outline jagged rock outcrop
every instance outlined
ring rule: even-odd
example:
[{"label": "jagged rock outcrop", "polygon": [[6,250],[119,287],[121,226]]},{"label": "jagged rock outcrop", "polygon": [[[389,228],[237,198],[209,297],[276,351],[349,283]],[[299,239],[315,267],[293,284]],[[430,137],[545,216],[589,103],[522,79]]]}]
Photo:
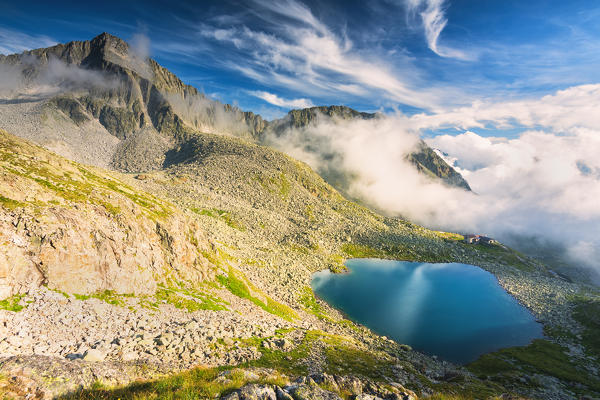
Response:
[{"label": "jagged rock outcrop", "polygon": [[407,158],[419,171],[435,178],[439,178],[447,184],[451,186],[462,188],[469,191],[471,190],[470,186],[460,173],[459,173],[449,165],[432,149],[423,141],[421,140],[418,145],[418,150],[408,155]]},{"label": "jagged rock outcrop", "polygon": [[105,173],[78,165],[6,133],[0,131],[0,268],[0,299],[34,289],[42,285],[74,293],[86,294],[106,290],[113,290],[120,293],[154,293],[158,284],[166,282],[167,277],[197,282],[214,277],[213,266],[201,255],[201,250],[209,250],[211,245],[198,222],[190,219],[175,209]]}]

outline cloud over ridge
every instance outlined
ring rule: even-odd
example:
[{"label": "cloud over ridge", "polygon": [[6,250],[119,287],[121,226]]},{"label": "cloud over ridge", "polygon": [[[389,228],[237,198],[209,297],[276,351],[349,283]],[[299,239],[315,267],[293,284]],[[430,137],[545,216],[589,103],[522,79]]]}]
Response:
[{"label": "cloud over ridge", "polygon": [[[565,247],[566,254],[573,263],[600,271],[600,237],[596,234],[600,221],[600,142],[600,84],[574,87],[540,98],[515,102],[479,103],[445,112],[408,116],[400,113],[372,120],[335,121],[324,119],[317,125],[289,131],[272,144],[306,162],[331,180],[335,180],[349,194],[393,215],[400,215],[418,223],[434,228],[465,232],[487,233],[513,244],[515,237],[536,237]],[[467,179],[474,192],[468,192],[435,182],[420,174],[407,162],[405,156],[414,149],[421,133],[449,126],[460,127],[457,135],[443,134],[426,139],[429,145],[439,150]],[[524,131],[515,138],[485,137],[468,129],[495,129],[520,126]]]}]

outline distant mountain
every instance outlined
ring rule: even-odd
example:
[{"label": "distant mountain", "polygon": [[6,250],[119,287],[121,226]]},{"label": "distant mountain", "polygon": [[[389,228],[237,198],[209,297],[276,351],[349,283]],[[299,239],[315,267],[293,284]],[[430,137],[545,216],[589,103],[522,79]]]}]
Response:
[{"label": "distant mountain", "polygon": [[446,184],[462,188],[469,191],[472,190],[465,179],[430,147],[425,142],[421,140],[418,145],[418,150],[408,155],[408,159],[419,171],[428,175],[442,179]]},{"label": "distant mountain", "polygon": [[[284,118],[270,122],[265,131],[273,131],[276,135],[280,135],[287,130],[291,128],[301,128],[318,122],[319,117],[326,117],[336,120],[365,119],[365,120],[377,118],[380,114],[360,112],[345,106],[332,105],[334,106],[322,106],[296,110],[291,110]],[[407,155],[407,160],[415,166],[418,171],[435,179],[439,179],[448,185],[458,187],[470,191],[470,187],[466,180],[423,141],[419,140],[417,150]]]},{"label": "distant mountain", "polygon": [[332,106],[321,106],[302,109],[297,109],[289,111],[285,117],[271,122],[270,127],[279,133],[287,129],[304,127],[312,123],[316,122],[319,116],[324,116],[346,120],[358,118],[363,119],[374,119],[378,114],[370,113],[360,112],[346,106],[330,105]]}]

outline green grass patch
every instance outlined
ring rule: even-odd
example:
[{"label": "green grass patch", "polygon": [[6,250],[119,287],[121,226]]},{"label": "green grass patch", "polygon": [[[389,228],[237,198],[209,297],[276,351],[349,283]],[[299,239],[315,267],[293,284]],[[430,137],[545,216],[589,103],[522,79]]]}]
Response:
[{"label": "green grass patch", "polygon": [[381,247],[376,247],[364,244],[354,243],[344,243],[342,246],[342,252],[349,258],[374,258],[426,262],[436,263],[437,262],[447,262],[453,259],[451,254],[447,248],[440,249],[440,253],[434,252],[431,247],[426,244],[418,246],[410,246],[399,243],[388,243],[383,239]]},{"label": "green grass patch", "polygon": [[0,301],[0,309],[16,312],[18,312],[25,308],[26,307],[19,304],[19,303],[25,295],[21,294],[17,294]]},{"label": "green grass patch", "polygon": [[11,210],[22,207],[25,207],[26,204],[0,195],[0,205],[5,208]]},{"label": "green grass patch", "polygon": [[348,272],[348,269],[344,263],[344,257],[340,255],[336,254],[335,254],[328,256],[328,263],[327,265],[329,270],[333,273],[343,273]]},{"label": "green grass patch", "polygon": [[487,254],[493,256],[495,260],[502,262],[505,264],[513,266],[520,270],[527,272],[531,272],[535,270],[535,267],[527,263],[528,257],[512,249],[496,244],[487,245],[483,244],[473,245],[463,244],[480,254]]},{"label": "green grass patch", "polygon": [[119,294],[112,290],[104,290],[106,291],[90,294],[91,295],[73,294],[76,299],[81,300],[86,300],[91,298],[95,298],[103,301],[109,304],[117,306],[124,307],[125,303],[124,298],[133,297],[133,294]]},{"label": "green grass patch", "polygon": [[175,289],[167,288],[159,288],[155,295],[157,301],[163,301],[174,306],[175,307],[181,309],[185,309],[190,312],[201,310],[210,310],[214,311],[223,310],[227,310],[227,309],[223,301],[213,296],[196,292],[184,291],[183,295]]},{"label": "green grass patch", "polygon": [[475,374],[480,377],[485,378],[488,376],[497,374],[502,373],[507,373],[515,370],[515,367],[510,363],[503,359],[499,356],[495,354],[484,354],[475,361],[470,364],[469,365],[468,369]]},{"label": "green grass patch", "polygon": [[317,301],[314,295],[313,291],[309,286],[305,286],[302,290],[299,299],[300,303],[304,306],[306,310],[315,315],[321,317],[323,314],[323,308]]},{"label": "green grass patch", "polygon": [[[229,367],[218,367],[216,368],[197,368],[167,377],[155,380],[138,382],[123,387],[107,388],[101,386],[80,390],[59,397],[58,399],[69,400],[94,399],[113,400],[169,399],[174,400],[211,399],[218,398],[249,383],[267,384],[285,386],[288,382],[279,375],[275,374],[265,379],[247,379],[242,370],[236,370]],[[226,379],[217,379],[224,371],[231,371],[226,375]]]},{"label": "green grass patch", "polygon": [[352,258],[373,258],[384,257],[387,255],[382,250],[378,249],[368,246],[359,244],[351,243],[345,243],[342,247],[342,251],[348,256]]},{"label": "green grass patch", "polygon": [[241,231],[245,231],[246,229],[242,223],[229,212],[224,210],[213,208],[201,209],[193,208],[190,210],[199,215],[203,215],[211,217],[217,219],[222,220],[224,223],[233,228]]},{"label": "green grass patch", "polygon": [[561,326],[552,326],[546,325],[543,330],[545,336],[557,339],[564,339],[575,340],[577,336],[570,331],[570,330],[565,327]]},{"label": "green grass patch", "polygon": [[48,290],[61,294],[64,297],[68,299],[70,298],[70,295],[67,293],[58,289],[52,289],[48,288]]},{"label": "green grass patch", "polygon": [[104,208],[105,208],[107,212],[113,216],[117,216],[121,214],[121,212],[122,212],[120,207],[104,201],[101,202],[101,203]]},{"label": "green grass patch", "polygon": [[565,381],[579,383],[589,386],[595,390],[600,390],[600,382],[597,378],[593,379],[585,372],[576,367],[565,352],[566,349],[559,345],[545,340],[537,339],[530,345],[525,347],[507,348],[499,352],[524,364],[532,369],[558,378]]},{"label": "green grass patch", "polygon": [[285,305],[277,302],[265,295],[266,303],[257,297],[252,295],[249,287],[250,283],[244,278],[238,278],[235,271],[230,267],[227,275],[217,275],[217,279],[219,283],[233,294],[241,298],[247,299],[249,300],[266,311],[289,321],[298,318],[296,314],[292,309]]},{"label": "green grass patch", "polygon": [[266,177],[260,174],[255,174],[252,180],[258,182],[264,190],[274,195],[278,195],[282,200],[287,201],[290,195],[292,187],[291,183],[282,171],[279,176],[273,177]]},{"label": "green grass patch", "polygon": [[582,341],[587,351],[592,355],[600,359],[600,301],[596,300],[578,300],[576,304],[573,316],[584,328],[582,335]]},{"label": "green grass patch", "polygon": [[507,348],[483,356],[466,367],[477,375],[485,375],[495,380],[515,383],[514,374],[525,374],[530,377],[534,372],[555,377],[566,383],[575,392],[583,393],[582,387],[586,387],[596,392],[600,392],[600,379],[590,375],[589,371],[581,367],[566,354],[566,349],[560,345],[543,339],[536,339],[529,346]]},{"label": "green grass patch", "polygon": [[[99,176],[73,162],[68,162],[69,166],[64,168],[76,168],[70,172],[63,169],[61,162],[52,163],[29,154],[29,148],[2,137],[2,142],[7,143],[6,148],[0,146],[0,167],[10,173],[33,181],[67,201],[79,203],[89,203],[104,207],[111,214],[116,215],[120,214],[120,209],[107,199],[106,192],[115,192],[128,198],[146,210],[152,217],[166,217],[169,213],[168,209],[158,200],[147,194],[139,192],[132,188],[111,178]],[[10,207],[21,206],[8,200],[0,200],[0,204]]]},{"label": "green grass patch", "polygon": [[464,236],[456,233],[440,231],[432,231],[434,234],[440,238],[447,240],[460,241],[464,240]]},{"label": "green grass patch", "polygon": [[291,184],[284,173],[281,173],[279,177],[279,193],[282,199],[284,200],[288,200],[291,190]]},{"label": "green grass patch", "polygon": [[343,375],[355,375],[375,380],[380,382],[393,375],[392,367],[394,363],[386,354],[362,349],[352,339],[315,330],[307,331],[301,343],[289,352],[269,349],[257,346],[263,355],[260,359],[251,361],[244,365],[249,366],[274,368],[288,375],[304,375],[308,373],[307,360],[315,349],[321,349],[324,356],[322,367],[325,373]]},{"label": "green grass patch", "polygon": [[305,214],[309,222],[315,222],[316,220],[316,218],[314,214],[314,206],[311,204],[310,204],[305,207]]}]

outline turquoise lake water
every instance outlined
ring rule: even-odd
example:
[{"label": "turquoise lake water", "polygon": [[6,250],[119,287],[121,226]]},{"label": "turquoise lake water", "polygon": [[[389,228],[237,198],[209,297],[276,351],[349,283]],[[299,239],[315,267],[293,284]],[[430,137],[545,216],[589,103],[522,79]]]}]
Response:
[{"label": "turquoise lake water", "polygon": [[536,322],[531,313],[504,290],[492,274],[474,266],[454,263],[446,264],[415,263],[373,259],[353,259],[345,262],[351,272],[347,274],[333,274],[328,271],[322,271],[315,274],[312,283],[313,289],[318,296],[345,314],[351,319],[368,327],[376,332],[428,354],[456,363],[463,364],[475,360],[482,354],[506,347],[525,345],[535,338],[542,338],[542,325]]}]

